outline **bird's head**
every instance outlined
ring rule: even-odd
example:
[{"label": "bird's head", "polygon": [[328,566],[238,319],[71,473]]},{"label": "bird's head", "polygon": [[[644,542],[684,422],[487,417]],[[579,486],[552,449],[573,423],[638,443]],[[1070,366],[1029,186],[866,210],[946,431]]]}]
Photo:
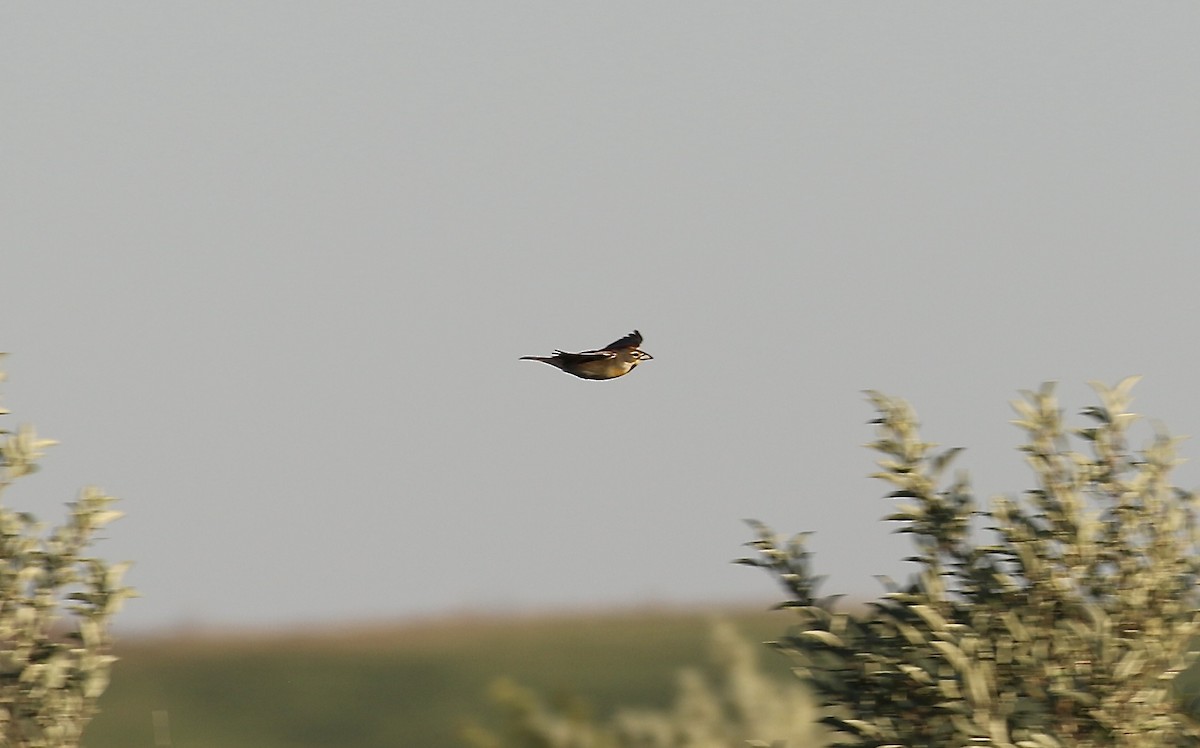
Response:
[{"label": "bird's head", "polygon": [[628,365],[631,370],[643,361],[654,359],[650,354],[635,348],[625,350],[621,357]]}]

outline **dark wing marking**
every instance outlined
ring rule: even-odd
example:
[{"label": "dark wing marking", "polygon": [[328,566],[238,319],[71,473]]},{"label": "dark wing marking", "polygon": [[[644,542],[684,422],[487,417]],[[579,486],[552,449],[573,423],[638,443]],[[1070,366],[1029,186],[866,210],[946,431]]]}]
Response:
[{"label": "dark wing marking", "polygon": [[644,340],[639,331],[635,330],[632,333],[606,346],[605,350],[612,350],[628,348],[638,348]]},{"label": "dark wing marking", "polygon": [[616,354],[606,351],[589,351],[574,353],[559,351],[555,351],[554,355],[567,363],[575,364],[608,359],[613,357]]}]

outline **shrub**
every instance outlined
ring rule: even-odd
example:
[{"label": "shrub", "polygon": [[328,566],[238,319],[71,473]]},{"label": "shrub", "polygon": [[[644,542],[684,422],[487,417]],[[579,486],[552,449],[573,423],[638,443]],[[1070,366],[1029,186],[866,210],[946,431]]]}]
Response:
[{"label": "shrub", "polygon": [[607,722],[592,721],[584,704],[577,702],[550,707],[534,693],[507,680],[498,681],[492,688],[492,698],[503,714],[503,727],[497,732],[474,726],[466,732],[467,741],[477,748],[724,748],[746,744],[761,735],[771,735],[789,745],[810,746],[824,730],[815,722],[818,715],[812,696],[798,683],[778,680],[763,673],[758,665],[757,648],[744,640],[727,624],[717,624],[712,631],[712,657],[720,676],[714,685],[693,668],[679,673],[679,689],[673,707],[664,711],[623,707]]},{"label": "shrub", "polygon": [[[505,684],[497,697],[510,717],[504,734],[475,731],[473,743],[482,748],[649,748],[744,745],[800,748],[825,744],[871,748],[1101,748],[1200,747],[1200,727],[1180,706],[1200,697],[1172,684],[1190,661],[1199,623],[1200,533],[1194,495],[1170,484],[1177,440],[1159,428],[1140,452],[1129,448],[1129,429],[1139,418],[1128,411],[1134,377],[1110,388],[1094,383],[1101,404],[1082,410],[1088,425],[1068,430],[1050,384],[1013,403],[1035,485],[1020,498],[995,497],[987,510],[978,510],[965,473],[944,477],[958,449],[940,450],[920,438],[915,414],[906,402],[874,392],[867,393],[877,411],[878,478],[891,486],[889,498],[905,500],[887,518],[912,538],[918,571],[906,586],[887,583],[888,593],[856,614],[838,610],[838,596],[821,598],[803,533],[783,543],[762,523],[754,522],[756,555],[738,562],[766,569],[785,587],[799,622],[772,646],[794,659],[795,671],[819,701],[827,734],[813,732],[811,696],[757,680],[726,660],[724,688],[715,693],[693,675],[683,677],[678,706],[665,714],[624,710],[603,726],[594,724],[578,709],[549,709],[530,692]],[[1071,436],[1088,447],[1084,452],[1069,449]],[[988,544],[977,544],[980,529],[990,534]]]},{"label": "shrub", "polygon": [[[1197,631],[1197,520],[1193,494],[1170,485],[1176,441],[1160,429],[1140,453],[1129,449],[1131,377],[1111,389],[1094,383],[1101,404],[1083,410],[1088,425],[1068,431],[1050,384],[1014,403],[1035,485],[1021,498],[995,498],[987,511],[978,511],[965,474],[943,481],[956,449],[940,451],[919,437],[915,415],[907,403],[873,392],[868,395],[878,413],[878,438],[869,446],[880,453],[878,478],[891,485],[890,497],[906,500],[887,518],[912,537],[919,571],[908,585],[895,585],[861,617],[838,611],[833,599],[817,599],[817,584],[802,535],[783,545],[768,528],[755,522],[757,555],[740,561],[769,570],[785,586],[800,623],[774,645],[796,660],[797,671],[821,699],[835,745],[914,748],[1100,746],[1131,748],[1200,745],[1200,733],[1180,712],[1170,684],[1190,659],[1189,647]],[[983,518],[994,541],[983,546],[973,542],[972,517]],[[1088,447],[1083,453],[1069,449],[1069,433]]]},{"label": "shrub", "polygon": [[[95,488],[85,488],[75,502],[68,503],[69,515],[65,523],[46,534],[33,517],[0,504],[0,744],[24,748],[69,748],[78,745],[83,730],[96,711],[96,702],[107,686],[111,664],[109,623],[123,601],[133,593],[120,583],[127,564],[112,564],[86,554],[95,534],[122,514],[109,507],[116,500]],[[38,438],[31,426],[23,425],[15,431],[0,430],[0,498],[16,479],[34,472],[45,449],[56,442]]]}]

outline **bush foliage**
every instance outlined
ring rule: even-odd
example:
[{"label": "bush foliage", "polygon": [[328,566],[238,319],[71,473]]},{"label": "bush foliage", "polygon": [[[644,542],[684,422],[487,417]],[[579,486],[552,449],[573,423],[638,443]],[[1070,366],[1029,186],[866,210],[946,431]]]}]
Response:
[{"label": "bush foliage", "polygon": [[[815,595],[818,584],[801,536],[783,546],[765,526],[757,525],[756,556],[742,561],[769,570],[785,586],[800,623],[775,645],[796,660],[798,672],[821,698],[836,746],[954,748],[968,745],[1029,748],[1112,746],[1131,748],[1198,745],[1198,731],[1180,714],[1171,681],[1187,665],[1197,628],[1198,537],[1194,495],[1171,485],[1168,474],[1176,464],[1176,440],[1159,430],[1140,453],[1128,447],[1128,430],[1138,417],[1128,411],[1132,377],[1111,388],[1095,384],[1101,405],[1085,409],[1086,427],[1068,430],[1050,384],[1014,403],[1035,485],[1021,498],[995,498],[988,509],[979,512],[965,475],[943,479],[956,450],[940,451],[919,437],[914,411],[905,402],[871,392],[879,435],[870,446],[880,454],[878,478],[891,485],[890,497],[904,500],[888,518],[913,538],[919,572],[907,586],[895,586],[863,616],[848,615]],[[972,541],[972,516],[982,517],[993,542],[981,545]],[[1088,448],[1082,452],[1070,449],[1071,434]]]},{"label": "bush foliage", "polygon": [[[1050,384],[1013,402],[1034,487],[1019,497],[998,497],[979,510],[965,473],[947,477],[957,449],[939,450],[920,438],[916,416],[908,403],[876,392],[867,393],[876,410],[878,473],[899,503],[887,518],[914,541],[917,572],[903,587],[888,581],[886,594],[854,614],[839,609],[836,596],[821,598],[804,534],[782,543],[766,526],[753,521],[755,554],[738,562],[768,570],[785,587],[798,622],[772,646],[793,659],[795,671],[819,704],[804,692],[740,687],[748,671],[727,670],[724,700],[685,681],[678,709],[633,720],[631,710],[598,727],[576,711],[548,709],[530,693],[508,685],[500,695],[509,717],[507,732],[475,734],[477,746],[631,748],[747,745],[800,748],[822,744],[875,748],[1151,748],[1200,746],[1200,728],[1182,711],[1175,678],[1190,662],[1199,624],[1200,540],[1194,494],[1171,485],[1177,441],[1160,428],[1139,452],[1130,447],[1132,377],[1111,388],[1094,383],[1101,404],[1083,410],[1086,426],[1068,429]],[[812,733],[809,719],[819,719],[828,732]]]},{"label": "bush foliage", "polygon": [[819,714],[812,696],[798,683],[765,676],[758,663],[758,649],[740,637],[729,624],[715,624],[712,634],[711,658],[719,673],[715,682],[705,678],[697,668],[680,671],[674,706],[664,710],[621,708],[611,719],[599,722],[592,720],[586,705],[579,701],[551,706],[527,689],[507,680],[498,681],[492,688],[492,698],[502,712],[502,728],[490,731],[477,725],[467,730],[467,741],[476,748],[719,748],[756,743],[757,736],[770,735],[796,746],[820,745],[823,729],[815,722]]},{"label": "bush foliage", "polygon": [[[22,748],[72,748],[79,745],[83,729],[96,711],[96,702],[107,686],[111,664],[109,623],[121,604],[133,591],[120,583],[127,564],[112,564],[87,554],[96,533],[122,514],[110,508],[115,499],[94,488],[85,488],[75,502],[68,503],[69,515],[65,523],[46,534],[33,517],[0,504],[0,745]],[[0,430],[0,499],[16,479],[35,472],[45,449],[56,442],[38,437],[31,426],[23,425],[15,431]]]}]

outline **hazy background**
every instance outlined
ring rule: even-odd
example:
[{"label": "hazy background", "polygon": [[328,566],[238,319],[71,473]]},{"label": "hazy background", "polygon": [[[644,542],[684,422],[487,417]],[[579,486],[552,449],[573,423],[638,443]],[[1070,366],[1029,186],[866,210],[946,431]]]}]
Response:
[{"label": "hazy background", "polygon": [[[874,573],[904,574],[904,543],[877,519],[889,509],[870,480],[868,387],[914,401],[932,441],[969,447],[962,460],[982,495],[1028,488],[1007,403],[1019,390],[1057,379],[1070,412],[1092,402],[1084,381],[1144,374],[1136,407],[1185,434],[1200,431],[1194,335],[1200,262],[1200,6],[1180,3],[436,3],[237,2],[5,4],[0,15],[0,350],[11,351],[2,403],[61,444],[4,499],[56,522],[79,487],[92,482],[121,497],[127,514],[97,549],[108,558],[136,560],[130,580],[144,594],[122,614],[125,627],[282,624],[474,611],[777,599],[768,577],[730,563],[751,535],[739,519],[757,517],[788,533],[810,529],[829,592],[875,593]],[[636,328],[655,359],[621,380],[586,383],[517,356],[600,346]],[[1183,467],[1180,482],[1200,483],[1196,467]]]}]

